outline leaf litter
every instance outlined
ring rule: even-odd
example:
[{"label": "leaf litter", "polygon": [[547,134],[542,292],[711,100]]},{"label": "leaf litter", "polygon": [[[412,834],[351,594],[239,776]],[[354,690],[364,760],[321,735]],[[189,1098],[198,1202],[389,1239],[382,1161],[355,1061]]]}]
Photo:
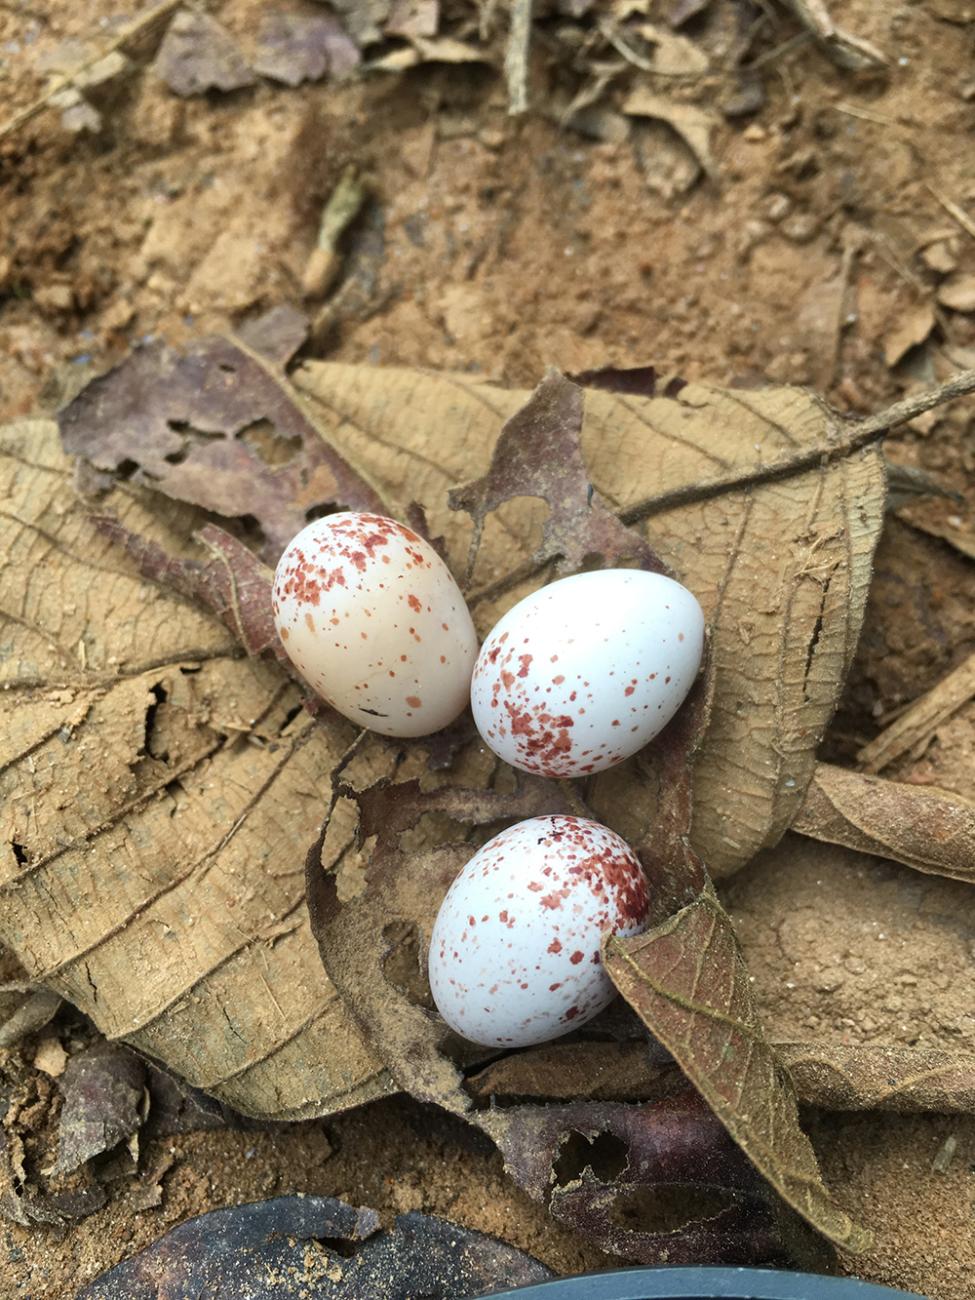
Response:
[{"label": "leaf litter", "polygon": [[[757,1141],[754,1136],[768,1136],[758,1133],[758,1125],[750,1132],[736,1131],[734,1114],[730,1124],[727,1109],[723,1114],[721,1105],[715,1103],[715,1097],[711,1095],[707,1097],[733,1133],[753,1159],[757,1161],[766,1174],[771,1174],[772,1181],[787,1194],[787,1198],[830,1235],[835,1239],[843,1240],[848,1245],[862,1244],[862,1239],[858,1240],[855,1231],[843,1217],[837,1215],[823,1198],[822,1184],[818,1184],[818,1177],[815,1173],[815,1167],[813,1163],[813,1173],[805,1166],[806,1154],[802,1147],[801,1131],[796,1127],[793,1133],[794,1100],[790,1111],[789,1104],[779,1107],[779,1113],[775,1114],[770,1130],[774,1136],[771,1147],[757,1153]],[[460,1076],[454,1066],[447,1065],[445,1070],[445,1062],[438,1052],[437,1036],[430,1036],[430,1026],[429,1015],[425,1013],[419,1018],[413,1016],[413,1036],[411,1041],[407,1033],[407,1044],[413,1054],[400,1055],[399,1050],[387,1049],[383,1055],[393,1070],[394,1076],[399,1077],[403,1072],[405,1060],[408,1064],[408,1073],[411,1092],[421,1088],[421,1095],[427,1095],[447,1104],[451,1108],[458,1106],[462,1113],[469,1109],[469,1100],[460,1089]],[[689,499],[691,504],[697,504],[701,499],[710,500],[743,486],[750,490],[748,494],[750,499],[756,486],[765,484],[770,480],[776,482],[782,477],[789,477],[791,472],[800,477],[807,476],[814,468],[807,453],[808,448],[795,438],[781,422],[782,421],[770,421],[773,428],[784,434],[785,444],[789,449],[785,455],[785,464],[772,461],[772,465],[760,464],[742,476],[732,468],[731,474],[725,473],[720,475],[714,485],[708,487],[708,483],[699,481],[694,486],[683,489],[671,486],[671,493],[676,494],[672,501],[679,509]],[[693,901],[685,901],[685,915],[692,915],[694,908],[706,918],[711,931],[715,931],[715,910],[714,897],[706,882],[706,875],[690,850],[686,850],[680,862],[670,861],[664,865],[671,874],[664,873],[664,879],[668,880],[668,885],[677,885],[677,892],[662,894],[671,905],[680,902],[680,888],[684,889],[689,898],[693,895]],[[821,439],[825,432],[828,448],[827,455],[837,462],[855,458],[862,458],[868,450],[866,440],[862,442],[857,439],[847,439],[845,447],[841,437],[836,437],[837,429],[829,423],[828,413],[813,403],[814,414],[819,416],[819,428],[812,429],[814,441],[817,433]],[[555,410],[559,414],[554,417],[557,421],[560,415],[565,415],[566,426],[564,431],[567,438],[567,450],[571,452],[580,432],[581,416],[576,419],[576,409],[573,403],[576,393],[567,393],[566,389],[578,389],[564,381],[560,381],[555,377],[549,377],[550,390],[555,389],[559,400],[564,404],[560,408],[556,402]],[[690,1018],[690,1033],[679,1015],[682,1038],[680,1046],[685,1048],[684,1067],[700,1087],[701,1080],[707,1078],[707,1064],[694,1059],[694,1053],[698,1048],[695,1038],[701,1022],[697,1008],[692,1008],[693,1014]],[[663,502],[659,495],[655,498],[644,498],[633,507],[625,508],[619,512],[635,524],[641,523],[648,517],[654,517],[659,524],[659,515],[666,517],[668,507],[674,508],[664,493]],[[375,1022],[370,1022],[370,1015],[376,1014],[376,1007],[365,1016],[346,987],[347,971],[339,970],[339,966],[334,964],[340,961],[329,944],[326,958],[326,967],[330,961],[339,972],[339,983],[350,1002],[356,1019],[367,1031],[367,1037],[378,1045],[378,1040],[373,1037],[377,1024],[381,1024],[381,1017]],[[490,470],[485,479],[478,486],[485,498],[474,506],[474,516],[481,510],[479,523],[482,531],[489,508],[485,506],[485,500],[493,500],[494,507],[510,498],[513,493],[505,493],[492,483]],[[633,993],[633,1000],[652,1027],[659,1023],[667,1023],[666,1014],[663,1018],[659,1008],[647,1008],[646,988],[650,988],[650,983],[643,979],[640,997]],[[693,416],[695,406],[707,406],[707,395],[703,403],[693,388],[685,397],[685,389],[674,395],[667,395],[662,398],[649,398],[649,403],[660,402],[679,403],[682,398],[690,408],[690,412],[684,411],[684,417]],[[754,1038],[758,1039],[759,1035],[753,1024],[749,1024],[749,1010],[745,1000],[744,1004],[735,1007],[735,1017],[731,1018],[736,1032],[740,1032],[743,1025],[748,1036],[749,1027]],[[441,846],[438,865],[441,870],[441,884],[444,889],[449,877],[445,868],[452,855],[452,870],[456,870],[463,858],[457,858],[456,849],[448,851]],[[578,499],[570,492],[562,499],[549,500],[553,515],[558,515],[559,507],[566,508],[570,505],[572,509],[578,511]],[[550,529],[549,538],[538,554],[547,559],[557,559],[560,553],[559,548],[550,538],[559,536]],[[811,650],[815,651],[817,642],[821,640],[826,620],[826,601],[819,612],[814,640]],[[786,1094],[789,1090],[782,1072],[771,1069],[769,1081],[775,1093],[775,1087],[783,1088]],[[455,813],[462,810],[465,815],[471,814],[471,806],[463,800],[457,806],[458,793],[452,792],[451,796]],[[397,918],[415,926],[416,920],[407,904],[406,899],[400,909],[405,914]],[[740,961],[732,938],[728,951],[732,956],[722,956],[722,963]],[[438,502],[430,498],[421,500],[425,507],[436,516]],[[667,1012],[672,1014],[673,1006],[679,1005],[679,1000],[668,996],[664,990],[664,999],[667,1003]],[[335,898],[334,893],[326,904],[326,910],[331,909],[329,915],[333,923],[335,912]],[[793,1159],[795,1152],[788,1149],[795,1138],[801,1139],[798,1149],[798,1165]],[[824,472],[823,455],[820,451],[815,477],[819,479]],[[653,422],[643,417],[641,423],[652,434],[658,432],[654,427]],[[662,780],[662,771],[666,771],[667,764],[659,765],[655,775],[656,785]],[[839,673],[836,680],[832,682],[833,700],[841,682],[843,673]],[[352,431],[356,429],[356,422],[343,419],[339,423],[339,428],[351,426]],[[325,398],[324,407],[334,416],[336,405]],[[594,492],[586,483],[586,504],[589,505],[594,496]],[[605,555],[608,547],[603,543],[594,550],[597,555]],[[487,811],[490,811],[490,805],[481,805],[480,818],[487,819]],[[382,933],[387,942],[394,937],[387,925]],[[753,396],[753,403],[757,397],[757,405],[761,411],[763,395],[768,399],[768,394]],[[507,816],[511,815],[511,799],[504,796],[504,804],[507,808]],[[369,480],[380,482],[383,474],[369,473]],[[322,909],[320,905],[316,924],[324,926]],[[651,933],[650,942],[644,945],[648,948],[653,944],[654,937],[659,938],[658,930]],[[685,812],[689,817],[690,810],[689,801],[680,801]],[[802,1195],[796,1195],[796,1184],[806,1184]],[[532,419],[537,416],[538,409],[541,405],[536,394],[536,406],[532,412]],[[118,465],[125,458],[118,456],[118,448],[112,448]],[[479,533],[472,549],[475,555],[481,538]],[[487,411],[497,417],[497,407],[487,406]],[[564,459],[568,464],[575,465],[573,454]],[[762,1045],[763,1055],[774,1061],[767,1049]],[[495,402],[503,402],[504,394],[494,395]],[[803,429],[801,420],[800,427],[809,442],[809,428]],[[607,963],[612,960],[612,944],[607,953]],[[784,1133],[787,1138],[781,1150],[778,1146]],[[654,783],[654,774],[650,774],[650,779],[645,782],[651,787]],[[620,395],[611,394],[608,398],[616,403]],[[368,955],[371,963],[376,957],[376,949]],[[514,428],[519,428],[517,413],[512,423]],[[540,391],[545,399],[551,393],[545,393],[545,384]],[[464,855],[470,855],[469,843],[464,849]],[[728,398],[728,394],[719,394],[718,400]],[[685,438],[672,438],[674,442],[684,442]],[[758,419],[767,419],[766,413],[762,412]],[[637,552],[647,545],[643,541],[641,546],[636,547]],[[686,839],[686,826],[680,835]],[[380,867],[387,867],[387,863],[382,863],[380,854]],[[648,772],[642,771],[641,775],[645,780]],[[477,792],[471,792],[471,798],[477,798]],[[672,838],[671,849],[678,842]],[[706,714],[706,710],[702,710],[700,721]],[[503,475],[497,480],[503,486]],[[683,754],[686,762],[686,750],[678,751]],[[386,845],[387,855],[393,851]],[[840,658],[841,667],[845,665],[845,660]],[[346,911],[348,905],[343,905],[342,912]],[[799,453],[791,457],[789,451]],[[493,810],[497,816],[497,802]],[[315,854],[308,861],[315,862]],[[429,911],[429,897],[425,904]],[[789,400],[794,400],[793,394],[789,394]],[[822,499],[822,489],[817,495]],[[434,801],[439,795],[434,791]],[[321,401],[321,394],[317,393],[317,398]],[[673,1036],[673,1043],[677,1044],[677,1039]],[[604,524],[604,520],[598,520],[600,525]],[[562,394],[557,390],[562,386]],[[341,447],[341,439],[336,440]],[[723,465],[722,469],[728,469],[727,465]],[[572,536],[568,532],[562,536]],[[386,981],[386,989],[391,986]],[[811,1158],[811,1148],[807,1153]],[[620,977],[621,984],[626,982]],[[533,427],[529,420],[529,429]],[[508,529],[508,538],[512,534]],[[381,952],[379,956],[388,956]],[[654,989],[654,993],[659,993],[658,989]],[[378,1072],[372,1078],[378,1078]],[[640,968],[640,961],[635,963]],[[667,1034],[662,1035],[667,1041]],[[434,1073],[429,1073],[431,1066]],[[697,395],[697,403],[693,400]],[[868,566],[868,550],[866,561]],[[434,862],[438,856],[434,854]],[[687,433],[682,428],[681,433]],[[698,445],[695,450],[701,450]],[[335,451],[330,453],[335,457]],[[637,939],[636,944],[642,944]],[[688,1053],[688,1043],[691,1047]],[[880,425],[877,432],[881,432]],[[421,950],[418,943],[417,950]],[[646,435],[643,441],[647,442]],[[492,494],[497,495],[495,500]],[[776,1124],[779,1129],[776,1133]],[[815,425],[815,420],[810,422]],[[324,888],[329,888],[327,883]]]}]

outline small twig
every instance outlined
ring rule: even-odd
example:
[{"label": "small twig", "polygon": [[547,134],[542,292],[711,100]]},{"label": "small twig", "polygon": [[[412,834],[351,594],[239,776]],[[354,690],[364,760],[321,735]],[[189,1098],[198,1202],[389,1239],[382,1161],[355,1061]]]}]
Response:
[{"label": "small twig", "polygon": [[924,182],[925,186],[936,200],[944,209],[958,224],[964,230],[973,238],[975,238],[975,223],[960,206],[937,190],[929,182]]},{"label": "small twig", "polygon": [[504,64],[505,77],[507,83],[510,115],[519,115],[528,109],[528,67],[531,36],[532,0],[512,0],[509,35]]},{"label": "small twig", "polygon": [[855,450],[894,428],[906,423],[932,409],[957,398],[975,392],[975,369],[969,369],[934,388],[911,395],[876,414],[865,418],[854,425],[854,434],[851,444],[851,450]]},{"label": "small twig", "polygon": [[895,120],[857,105],[840,102],[833,105],[834,110],[842,114],[864,120],[882,126],[895,129],[903,129],[901,124]]},{"label": "small twig", "polygon": [[120,31],[113,40],[79,63],[67,73],[57,78],[40,96],[11,118],[0,129],[0,140],[17,130],[42,112],[57,94],[73,85],[75,79],[135,37],[143,33],[178,6],[183,0],[163,0],[156,8],[135,19]]}]

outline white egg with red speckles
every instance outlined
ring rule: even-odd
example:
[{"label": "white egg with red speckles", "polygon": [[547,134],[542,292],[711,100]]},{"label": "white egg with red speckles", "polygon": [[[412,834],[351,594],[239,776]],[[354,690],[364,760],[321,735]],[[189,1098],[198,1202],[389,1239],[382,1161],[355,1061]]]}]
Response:
[{"label": "white egg with red speckles", "polygon": [[617,834],[597,822],[571,816],[554,815],[527,819],[498,834],[479,850],[455,879],[441,906],[432,933],[429,960],[430,985],[436,1005],[449,1027],[470,1041],[489,1046],[522,1046],[543,1042],[572,1031],[606,1007],[616,993],[601,964],[600,947],[604,933],[631,935],[645,928],[648,906],[647,882],[637,857]]},{"label": "white egg with red speckles", "polygon": [[477,637],[465,600],[446,564],[428,543],[409,527],[381,515],[341,512],[313,521],[292,540],[277,565],[272,593],[274,621],[287,655],[316,692],[351,721],[381,734],[403,737],[428,735],[451,723],[468,704],[472,669],[477,653]]},{"label": "white egg with red speckles", "polygon": [[475,666],[470,695],[474,718],[482,738],[497,755],[515,767],[539,775],[562,778],[584,776],[610,768],[638,751],[663,729],[681,705],[697,676],[703,651],[704,619],[699,603],[689,590],[663,574],[618,569],[591,572],[561,579],[529,595],[504,615],[484,642]]}]

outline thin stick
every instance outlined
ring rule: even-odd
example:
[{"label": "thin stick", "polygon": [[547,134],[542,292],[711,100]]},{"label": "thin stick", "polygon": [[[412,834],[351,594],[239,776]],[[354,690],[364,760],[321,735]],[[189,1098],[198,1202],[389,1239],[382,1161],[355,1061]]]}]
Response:
[{"label": "thin stick", "polygon": [[886,410],[865,418],[854,425],[851,450],[865,445],[874,438],[895,428],[938,406],[975,391],[975,369],[968,369],[951,379],[934,388],[912,395],[890,406]]},{"label": "thin stick", "polygon": [[178,7],[182,0],[163,0],[156,8],[137,18],[121,30],[113,40],[53,82],[44,93],[0,127],[0,140],[17,130],[42,112],[53,97],[73,84],[76,78],[129,41],[149,29],[152,25]]},{"label": "thin stick", "polygon": [[519,115],[528,109],[528,65],[531,35],[532,0],[513,0],[511,11],[509,35],[504,64],[504,68],[508,91],[509,115]]},{"label": "thin stick", "polygon": [[925,181],[925,186],[936,200],[944,209],[971,237],[975,239],[975,223],[959,205],[938,191],[929,183]]}]

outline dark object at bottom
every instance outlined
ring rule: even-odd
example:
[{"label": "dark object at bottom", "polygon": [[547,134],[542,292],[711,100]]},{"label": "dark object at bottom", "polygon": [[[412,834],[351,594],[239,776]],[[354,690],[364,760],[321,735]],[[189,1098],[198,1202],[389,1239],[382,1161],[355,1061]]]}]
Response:
[{"label": "dark object at bottom", "polygon": [[516,1289],[490,1293],[481,1300],[642,1300],[925,1300],[921,1296],[852,1279],[751,1268],[662,1267],[630,1269],[559,1279]]},{"label": "dark object at bottom", "polygon": [[461,1300],[481,1294],[488,1287],[519,1287],[552,1276],[548,1268],[503,1242],[436,1217],[415,1213],[401,1215],[386,1229],[373,1209],[357,1208],[329,1198],[288,1196],[209,1212],[177,1226],[159,1240],[81,1289],[75,1300],[219,1300],[397,1300]]}]

